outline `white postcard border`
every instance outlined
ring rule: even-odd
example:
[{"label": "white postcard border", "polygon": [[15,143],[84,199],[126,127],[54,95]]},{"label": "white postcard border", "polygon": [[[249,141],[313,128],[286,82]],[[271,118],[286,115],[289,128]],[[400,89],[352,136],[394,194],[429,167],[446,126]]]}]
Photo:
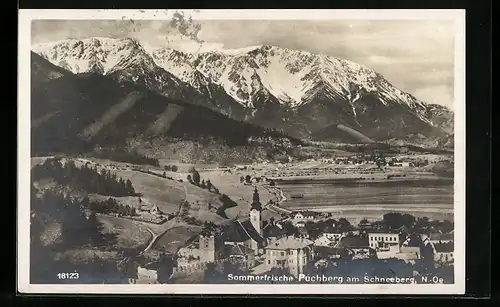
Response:
[{"label": "white postcard border", "polygon": [[246,19],[263,20],[267,19],[282,20],[332,20],[430,20],[451,19],[455,21],[455,109],[455,171],[454,197],[455,247],[455,284],[342,284],[338,285],[306,284],[295,285],[213,284],[107,285],[88,285],[30,284],[29,278],[30,258],[30,202],[28,190],[30,179],[30,81],[31,21],[39,19],[59,19],[86,20],[90,19],[127,20],[170,20],[175,11],[159,10],[19,10],[18,99],[18,236],[17,253],[18,261],[17,276],[18,292],[25,293],[125,294],[330,294],[465,294],[465,124],[465,10],[191,10],[186,12],[196,20]]}]

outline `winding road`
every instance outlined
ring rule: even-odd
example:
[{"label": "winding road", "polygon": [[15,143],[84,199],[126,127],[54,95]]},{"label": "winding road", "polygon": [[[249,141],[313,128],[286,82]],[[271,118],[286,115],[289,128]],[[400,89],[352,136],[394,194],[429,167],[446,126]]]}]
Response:
[{"label": "winding road", "polygon": [[[266,187],[267,190],[274,195],[277,199],[277,204],[281,204],[287,200],[287,199],[282,190],[276,187]],[[264,206],[264,207],[271,211],[272,211],[279,214],[286,215],[290,214],[293,211],[283,208],[279,207],[273,204],[268,204]]]}]

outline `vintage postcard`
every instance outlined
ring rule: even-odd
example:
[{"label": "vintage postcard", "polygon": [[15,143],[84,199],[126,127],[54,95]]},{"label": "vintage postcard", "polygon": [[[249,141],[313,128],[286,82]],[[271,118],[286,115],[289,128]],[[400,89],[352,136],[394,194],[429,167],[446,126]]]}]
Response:
[{"label": "vintage postcard", "polygon": [[20,10],[19,31],[18,290],[25,293],[248,294],[464,294],[465,282],[465,10]]}]

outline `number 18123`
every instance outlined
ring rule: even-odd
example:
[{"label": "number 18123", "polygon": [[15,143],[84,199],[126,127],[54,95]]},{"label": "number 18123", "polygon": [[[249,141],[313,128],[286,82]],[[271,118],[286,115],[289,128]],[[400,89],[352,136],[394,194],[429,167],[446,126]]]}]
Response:
[{"label": "number 18123", "polygon": [[57,274],[57,278],[61,280],[74,279],[79,279],[79,273],[75,272],[70,272],[68,273],[59,273]]}]

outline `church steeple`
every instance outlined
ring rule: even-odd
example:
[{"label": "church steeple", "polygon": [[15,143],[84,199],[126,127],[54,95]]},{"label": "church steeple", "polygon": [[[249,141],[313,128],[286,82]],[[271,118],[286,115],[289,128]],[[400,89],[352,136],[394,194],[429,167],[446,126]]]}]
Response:
[{"label": "church steeple", "polygon": [[262,206],[260,202],[260,197],[257,188],[255,187],[253,195],[253,201],[251,207],[251,209],[255,209],[260,211],[262,208]]}]

